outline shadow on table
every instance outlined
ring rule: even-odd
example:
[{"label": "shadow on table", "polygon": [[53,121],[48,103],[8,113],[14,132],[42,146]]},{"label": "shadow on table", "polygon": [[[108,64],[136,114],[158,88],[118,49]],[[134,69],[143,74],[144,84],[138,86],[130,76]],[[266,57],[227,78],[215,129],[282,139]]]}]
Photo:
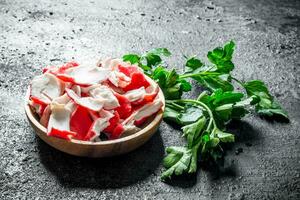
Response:
[{"label": "shadow on table", "polygon": [[[238,158],[239,154],[243,152],[243,148],[256,148],[251,146],[258,141],[263,142],[263,139],[260,134],[260,131],[247,122],[238,120],[233,120],[227,126],[227,131],[235,135],[235,143],[228,143],[223,146],[223,149],[226,151],[224,159],[220,160],[217,165],[211,165],[203,166],[203,169],[209,171],[209,177],[211,180],[227,178],[228,177],[234,178],[239,176],[238,166],[234,160]],[[236,149],[241,149],[240,152]]]},{"label": "shadow on table", "polygon": [[[249,149],[253,142],[254,143],[259,140],[261,141],[260,132],[254,127],[246,121],[232,121],[227,127],[228,132],[235,134],[236,138],[236,143],[229,143],[222,146],[226,153],[224,158],[219,160],[216,165],[215,161],[211,160],[202,163],[202,162],[198,163],[199,166],[197,172],[198,175],[192,174],[185,175],[172,178],[172,180],[167,181],[167,184],[174,186],[185,188],[187,187],[191,187],[197,183],[197,181],[201,181],[201,177],[204,177],[199,173],[203,173],[207,174],[208,180],[212,182],[216,180],[231,178],[235,178],[239,176],[238,166],[234,161],[236,156],[235,153],[237,147],[245,147],[248,145]],[[199,180],[196,178],[199,177]]]},{"label": "shadow on table", "polygon": [[132,152],[124,155],[108,158],[100,158],[96,159],[88,158],[83,158],[69,155],[59,151],[51,147],[38,138],[38,148],[42,164],[53,174],[55,175],[61,184],[67,187],[105,188],[119,188],[130,185],[142,180],[155,173],[156,170],[162,161],[164,153],[164,148],[162,139],[159,130],[146,144]]},{"label": "shadow on table", "polygon": [[248,143],[253,143],[259,140],[262,140],[263,138],[261,136],[260,130],[259,130],[246,121],[240,120],[232,120],[227,126],[227,130],[235,135],[236,142],[233,144]]},{"label": "shadow on table", "polygon": [[[61,184],[67,187],[75,187],[98,188],[102,189],[109,188],[119,188],[131,185],[145,179],[155,172],[161,163],[164,155],[164,148],[162,139],[159,130],[145,145],[130,153],[116,157],[95,159],[72,156],[61,152],[53,148],[46,144],[41,140],[37,138],[39,152],[42,163],[51,173],[55,175]],[[200,167],[198,168],[197,175],[193,174],[172,177],[166,184],[183,188],[189,188],[194,186],[198,182],[197,177],[201,178],[203,176],[198,173],[208,173],[208,179],[212,181],[217,179],[236,178],[239,173],[237,169],[236,163],[232,162],[232,158],[235,156],[234,151],[237,146],[245,146],[246,143],[253,143],[258,140],[261,140],[259,131],[253,127],[248,123],[244,121],[235,121],[228,125],[228,131],[236,134],[236,143],[223,146],[228,153],[225,157],[224,163],[217,165],[210,163],[199,163]]]}]

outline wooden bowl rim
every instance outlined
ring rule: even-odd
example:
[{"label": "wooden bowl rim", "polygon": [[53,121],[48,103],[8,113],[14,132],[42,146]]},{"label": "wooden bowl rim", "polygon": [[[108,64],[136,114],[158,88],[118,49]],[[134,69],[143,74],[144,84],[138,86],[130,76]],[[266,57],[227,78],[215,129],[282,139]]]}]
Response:
[{"label": "wooden bowl rim", "polygon": [[[100,141],[98,142],[84,141],[73,139],[69,141],[59,138],[56,137],[55,139],[62,140],[66,142],[68,142],[76,144],[80,144],[90,146],[103,146],[121,143],[131,140],[142,135],[146,133],[150,130],[154,128],[159,124],[163,116],[163,114],[165,106],[165,99],[163,93],[159,87],[158,97],[162,100],[163,104],[162,108],[160,109],[154,118],[147,126],[143,128],[139,131],[131,135],[120,138],[114,140]],[[39,121],[35,118],[31,109],[29,105],[28,106],[28,101],[30,94],[30,86],[29,86],[25,96],[25,112],[28,118],[34,125],[35,126],[48,137],[47,135],[47,131],[46,127],[42,126]],[[151,85],[158,84],[148,77],[146,77],[147,79],[151,84]]]}]

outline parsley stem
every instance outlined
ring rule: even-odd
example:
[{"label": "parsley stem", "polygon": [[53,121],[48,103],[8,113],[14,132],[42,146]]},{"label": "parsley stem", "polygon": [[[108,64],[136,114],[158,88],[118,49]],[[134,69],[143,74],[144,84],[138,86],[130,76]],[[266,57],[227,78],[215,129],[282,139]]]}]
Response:
[{"label": "parsley stem", "polygon": [[209,131],[213,122],[213,118],[210,118],[208,125],[206,129],[206,131]]},{"label": "parsley stem", "polygon": [[239,80],[233,77],[232,78],[231,76],[232,80],[234,80],[244,88],[244,84]]},{"label": "parsley stem", "polygon": [[212,112],[208,106],[202,102],[196,100],[190,99],[180,99],[178,100],[166,100],[166,103],[174,103],[172,102],[178,103],[176,102],[181,103],[192,103],[197,104],[206,109],[210,117],[210,120],[208,126],[208,131],[210,128],[212,123],[214,127],[217,127],[215,122],[214,117]]},{"label": "parsley stem", "polygon": [[200,100],[203,96],[207,94],[207,93],[208,92],[204,91],[201,93],[200,94],[197,99],[197,101],[201,101]]},{"label": "parsley stem", "polygon": [[183,108],[185,107],[181,106],[174,102],[172,102],[171,105],[181,110],[185,109]]},{"label": "parsley stem", "polygon": [[231,79],[237,82],[243,89],[247,94],[247,91],[242,81],[241,81],[234,77],[231,77]]},{"label": "parsley stem", "polygon": [[220,73],[216,72],[205,71],[203,72],[198,73],[192,74],[194,73],[180,75],[179,78],[187,78],[197,76],[195,77],[199,76],[212,75],[220,75]]}]

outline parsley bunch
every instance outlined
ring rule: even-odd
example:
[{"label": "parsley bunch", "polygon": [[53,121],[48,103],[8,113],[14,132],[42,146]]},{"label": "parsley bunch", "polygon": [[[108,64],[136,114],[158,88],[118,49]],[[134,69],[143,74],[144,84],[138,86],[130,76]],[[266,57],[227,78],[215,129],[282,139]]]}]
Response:
[{"label": "parsley bunch", "polygon": [[[254,80],[243,82],[239,80],[231,74],[235,67],[232,61],[235,45],[234,41],[230,41],[222,47],[218,47],[208,52],[207,57],[210,63],[206,64],[198,58],[194,56],[186,59],[184,74],[178,74],[175,69],[169,70],[165,67],[162,60],[162,56],[168,57],[172,54],[165,48],[160,48],[154,49],[142,55],[132,54],[123,55],[123,60],[137,65],[143,69],[146,74],[158,83],[163,92],[166,99],[166,106],[163,119],[175,122],[180,125],[187,142],[186,146],[172,146],[166,148],[167,156],[163,159],[163,164],[166,169],[161,175],[161,179],[164,180],[174,175],[180,175],[186,173],[194,173],[197,169],[197,164],[201,161],[205,161],[211,158],[216,161],[223,157],[223,153],[222,143],[235,142],[235,135],[226,131],[226,126],[231,120],[235,119],[239,120],[253,109],[259,115],[269,117],[274,117],[288,120],[288,115],[280,106],[269,92],[265,83],[260,80]],[[181,99],[182,94],[193,89],[188,79],[192,79],[205,89],[196,99]],[[237,91],[233,84],[234,81],[243,88],[243,92]]]}]

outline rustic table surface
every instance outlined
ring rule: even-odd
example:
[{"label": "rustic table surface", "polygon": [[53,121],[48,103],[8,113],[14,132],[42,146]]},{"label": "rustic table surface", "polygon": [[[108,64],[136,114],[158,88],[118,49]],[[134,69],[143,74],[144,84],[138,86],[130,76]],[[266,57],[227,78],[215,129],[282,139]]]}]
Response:
[{"label": "rustic table surface", "polygon": [[[0,163],[0,199],[184,199],[300,199],[300,79],[300,0],[252,0],[218,0],[213,2],[208,0],[147,1],[143,0],[108,1],[88,0],[53,1],[23,0],[0,0]],[[183,140],[180,136],[180,131],[163,122],[154,137],[141,148],[124,156],[101,159],[87,159],[70,156],[53,149],[37,138],[25,117],[23,105],[25,92],[32,77],[40,73],[42,67],[61,63],[66,61],[108,56],[118,57],[127,52],[143,52],[155,47],[168,47],[174,56],[169,59],[170,66],[183,70],[183,55],[199,55],[204,58],[206,51],[231,39],[238,43],[234,60],[236,67],[234,74],[242,80],[253,79],[262,79],[267,83],[271,91],[288,111],[291,119],[289,124],[266,121],[250,114],[245,120],[233,125],[231,129],[237,134],[238,141],[227,154],[224,167],[219,171],[213,168],[201,168],[195,176],[177,178],[170,182],[166,183],[160,181],[165,146],[182,144]],[[237,148],[242,148],[243,152],[238,155],[234,154]],[[200,90],[196,90],[192,95],[196,95]]]}]

